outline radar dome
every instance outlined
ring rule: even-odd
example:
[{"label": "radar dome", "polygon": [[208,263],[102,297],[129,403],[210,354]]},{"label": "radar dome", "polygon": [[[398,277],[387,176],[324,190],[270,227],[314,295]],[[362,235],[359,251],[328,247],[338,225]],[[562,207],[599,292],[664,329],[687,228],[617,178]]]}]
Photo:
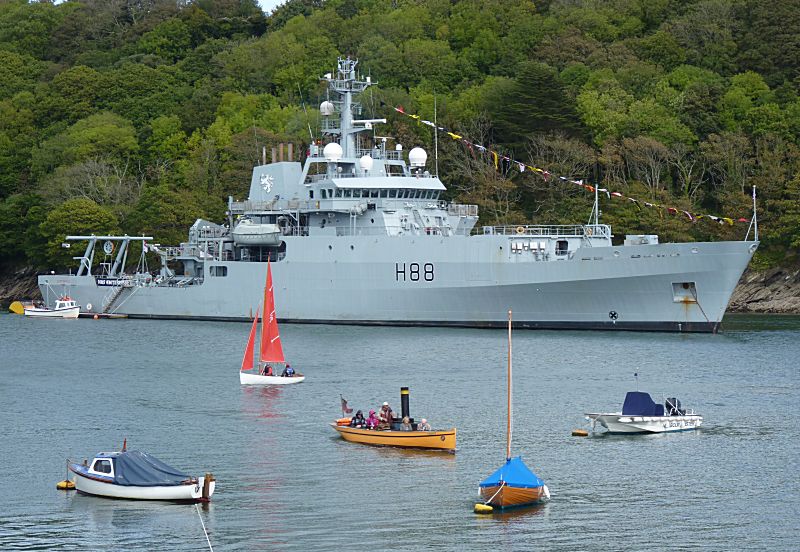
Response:
[{"label": "radar dome", "polygon": [[427,154],[424,149],[418,147],[414,147],[409,153],[409,162],[412,167],[424,167],[426,163],[427,159]]},{"label": "radar dome", "polygon": [[365,155],[360,158],[359,163],[360,167],[365,171],[370,171],[373,166],[373,162],[374,162],[372,157],[368,155]]},{"label": "radar dome", "polygon": [[343,152],[342,147],[338,143],[332,142],[324,147],[323,151],[323,155],[327,161],[331,162],[335,162],[340,160],[342,156]]},{"label": "radar dome", "polygon": [[329,101],[325,101],[320,104],[320,113],[324,116],[329,116],[333,114],[335,110],[333,103]]}]

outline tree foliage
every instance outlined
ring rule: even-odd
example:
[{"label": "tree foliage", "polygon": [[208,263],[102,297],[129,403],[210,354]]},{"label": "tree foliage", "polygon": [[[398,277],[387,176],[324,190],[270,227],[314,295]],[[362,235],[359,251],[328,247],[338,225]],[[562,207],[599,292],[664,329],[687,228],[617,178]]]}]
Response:
[{"label": "tree foliage", "polygon": [[[431,120],[435,101],[440,122],[471,139],[558,174],[583,179],[690,211],[748,217],[750,186],[760,187],[764,246],[782,254],[800,243],[798,200],[800,157],[800,13],[790,0],[650,0],[580,1],[482,0],[288,0],[266,15],[254,0],[90,0],[58,2],[0,1],[0,255],[9,263],[61,264],[70,257],[60,246],[63,232],[123,229],[129,233],[152,232],[164,243],[177,242],[195,217],[219,218],[228,195],[243,197],[261,148],[292,140],[300,152],[321,123],[316,107],[326,96],[318,78],[332,69],[338,55],[353,56],[378,85],[362,100],[366,117],[389,117],[392,135],[407,145],[433,146],[429,129],[397,115],[385,105],[398,105]],[[573,222],[589,215],[591,196],[477,154],[441,137],[440,165],[452,198],[479,204],[487,223]],[[668,239],[732,238],[736,230],[702,220],[694,224],[622,201],[603,206],[604,218],[618,226],[615,233],[660,231]]]}]

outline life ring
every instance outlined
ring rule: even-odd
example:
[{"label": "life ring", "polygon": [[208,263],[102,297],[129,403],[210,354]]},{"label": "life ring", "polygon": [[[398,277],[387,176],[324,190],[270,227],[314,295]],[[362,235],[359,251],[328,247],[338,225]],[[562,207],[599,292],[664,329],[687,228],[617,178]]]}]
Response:
[{"label": "life ring", "polygon": [[586,235],[588,236],[592,236],[593,232],[593,229],[591,227],[587,227],[586,230]]},{"label": "life ring", "polygon": [[516,233],[521,235],[525,233],[525,228],[522,226],[518,226],[516,229]]},{"label": "life ring", "polygon": [[336,420],[337,425],[340,426],[346,426],[350,424],[351,418],[347,417],[343,418],[340,418]]}]

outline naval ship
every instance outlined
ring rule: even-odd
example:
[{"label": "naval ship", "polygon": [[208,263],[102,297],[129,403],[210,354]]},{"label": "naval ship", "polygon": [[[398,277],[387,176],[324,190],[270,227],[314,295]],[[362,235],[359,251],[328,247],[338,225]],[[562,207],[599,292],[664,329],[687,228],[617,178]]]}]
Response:
[{"label": "naval ship", "polygon": [[[228,200],[227,219],[222,224],[200,219],[189,230],[188,241],[176,247],[160,246],[147,236],[68,236],[66,241],[85,249],[75,274],[39,276],[39,286],[48,305],[65,289],[89,315],[120,314],[140,318],[220,320],[251,320],[264,286],[268,260],[272,265],[277,310],[283,322],[482,327],[503,327],[509,308],[515,312],[515,328],[598,329],[716,332],[732,293],[759,243],[755,240],[696,243],[659,243],[657,235],[627,235],[621,245],[613,245],[611,227],[599,223],[597,206],[588,224],[549,226],[478,226],[478,206],[443,201],[444,184],[427,169],[427,152],[416,146],[406,153],[401,145],[376,135],[375,127],[387,119],[363,119],[358,97],[372,82],[357,72],[357,60],[340,58],[335,72],[324,75],[329,98],[320,105],[322,139],[311,145],[303,163],[296,162],[290,145],[287,161],[280,155],[254,168],[247,201]],[[141,240],[143,252],[158,253],[161,267],[150,272],[141,262],[136,270],[126,271],[130,244]]]}]

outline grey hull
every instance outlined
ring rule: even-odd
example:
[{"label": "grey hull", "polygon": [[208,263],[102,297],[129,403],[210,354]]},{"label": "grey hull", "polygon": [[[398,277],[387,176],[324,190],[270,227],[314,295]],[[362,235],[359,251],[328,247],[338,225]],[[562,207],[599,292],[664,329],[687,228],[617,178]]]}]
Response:
[{"label": "grey hull", "polygon": [[[440,237],[424,236],[402,239],[383,236],[355,236],[351,238],[286,237],[286,258],[272,264],[278,317],[291,322],[387,325],[425,325],[475,327],[498,327],[504,325],[508,308],[513,309],[516,327],[540,329],[598,329],[697,332],[715,331],[722,319],[732,292],[758,244],[753,242],[690,243],[579,248],[570,258],[539,262],[530,256],[514,255],[505,236]],[[136,286],[122,290],[109,312],[144,318],[243,320],[252,318],[263,292],[266,263],[209,261],[202,284],[183,286]],[[50,300],[65,289],[89,312],[99,312],[114,288],[98,285],[95,276],[44,275],[38,278],[43,296]],[[676,296],[675,286],[691,282],[697,295],[689,300]],[[207,271],[216,266],[227,266],[226,277],[211,277]]]}]

